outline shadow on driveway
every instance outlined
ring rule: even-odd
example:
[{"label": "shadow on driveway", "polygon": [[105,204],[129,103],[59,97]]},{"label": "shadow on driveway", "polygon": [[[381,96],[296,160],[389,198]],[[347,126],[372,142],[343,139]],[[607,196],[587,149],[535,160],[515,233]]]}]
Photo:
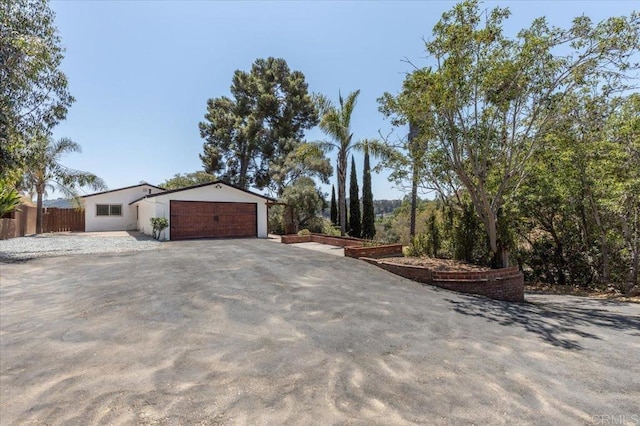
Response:
[{"label": "shadow on driveway", "polygon": [[465,300],[458,300],[446,299],[452,304],[455,311],[462,314],[481,318],[506,326],[517,326],[551,344],[555,346],[573,350],[580,350],[584,347],[571,337],[573,336],[600,340],[602,338],[589,329],[597,330],[607,329],[628,332],[634,336],[640,336],[640,316],[629,313],[613,312],[607,308],[614,307],[629,307],[633,309],[632,304],[573,297],[570,304],[567,303],[568,296],[563,296],[561,301],[553,301],[559,296],[526,296],[531,302],[518,304],[485,299],[481,301],[476,298]]}]

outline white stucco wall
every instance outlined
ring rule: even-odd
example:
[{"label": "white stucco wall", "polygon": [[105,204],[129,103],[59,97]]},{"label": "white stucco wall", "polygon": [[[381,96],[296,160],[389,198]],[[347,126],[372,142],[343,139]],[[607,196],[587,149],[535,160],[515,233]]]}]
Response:
[{"label": "white stucco wall", "polygon": [[222,184],[215,184],[192,189],[155,196],[138,202],[131,206],[135,209],[135,205],[140,206],[138,211],[139,217],[137,228],[138,229],[148,235],[152,234],[149,218],[154,217],[166,217],[169,221],[169,228],[166,229],[163,234],[164,239],[169,239],[170,231],[170,201],[195,201],[228,202],[257,203],[257,225],[259,238],[267,238],[267,212],[266,199]]},{"label": "white stucco wall", "polygon": [[[138,205],[138,219],[137,230],[138,230],[148,235],[152,235],[152,227],[150,219],[154,217],[169,217],[169,212],[164,205],[157,203],[155,198],[150,198],[138,202],[130,207],[134,208]],[[166,240],[169,238],[168,228],[163,230],[161,235],[161,239]]]},{"label": "white stucco wall", "polygon": [[[89,232],[104,231],[127,230],[134,230],[138,229],[138,220],[136,217],[136,206],[129,206],[129,203],[146,195],[161,192],[163,191],[148,185],[141,185],[133,187],[84,197],[83,202],[85,210],[85,231]],[[122,216],[97,216],[97,204],[118,204],[122,205]]]}]

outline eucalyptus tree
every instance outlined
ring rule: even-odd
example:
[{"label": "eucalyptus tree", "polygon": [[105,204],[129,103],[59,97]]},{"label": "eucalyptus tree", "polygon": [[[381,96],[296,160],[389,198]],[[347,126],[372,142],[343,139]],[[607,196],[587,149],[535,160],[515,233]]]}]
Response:
[{"label": "eucalyptus tree", "polygon": [[50,136],[42,136],[33,140],[28,152],[23,185],[27,188],[32,189],[37,195],[37,212],[36,233],[42,233],[42,207],[43,195],[52,188],[59,191],[69,198],[77,198],[79,189],[85,186],[94,190],[103,190],[107,187],[102,179],[91,173],[72,169],[65,166],[60,162],[63,155],[75,152],[81,152],[81,146],[67,138],[62,138],[56,141]]},{"label": "eucalyptus tree", "polygon": [[535,19],[529,28],[521,30],[514,39],[503,35],[503,24],[510,14],[509,9],[498,8],[482,11],[477,0],[466,0],[445,13],[434,28],[432,38],[426,42],[426,50],[434,65],[429,69],[416,70],[424,117],[434,121],[434,136],[429,148],[431,161],[438,165],[441,180],[460,184],[469,195],[486,232],[490,250],[497,265],[508,266],[508,243],[500,238],[498,220],[499,212],[525,178],[527,165],[535,155],[543,149],[546,130],[557,119],[556,108],[562,98],[587,84],[599,82],[608,89],[619,88],[634,67],[632,60],[639,47],[640,17],[635,11],[628,17],[610,18],[595,25],[585,16],[577,17],[569,29],[551,27],[544,18]]},{"label": "eucalyptus tree", "polygon": [[208,100],[205,121],[199,123],[201,137],[205,139],[201,156],[205,172],[218,175],[222,179],[232,184],[245,188],[252,185],[262,189],[272,183],[270,165],[276,163],[284,162],[287,155],[303,142],[304,131],[313,127],[318,123],[318,114],[315,104],[308,92],[308,87],[303,74],[299,71],[291,71],[284,59],[271,57],[266,59],[256,59],[249,72],[236,70],[232,80],[231,97],[224,96]]}]

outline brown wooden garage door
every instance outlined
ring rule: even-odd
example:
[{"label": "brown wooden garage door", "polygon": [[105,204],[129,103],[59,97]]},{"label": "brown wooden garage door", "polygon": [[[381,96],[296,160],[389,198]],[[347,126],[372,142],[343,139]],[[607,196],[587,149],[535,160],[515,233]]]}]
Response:
[{"label": "brown wooden garage door", "polygon": [[170,240],[198,238],[251,237],[257,236],[257,204],[251,203],[211,202],[189,201],[170,201]]}]

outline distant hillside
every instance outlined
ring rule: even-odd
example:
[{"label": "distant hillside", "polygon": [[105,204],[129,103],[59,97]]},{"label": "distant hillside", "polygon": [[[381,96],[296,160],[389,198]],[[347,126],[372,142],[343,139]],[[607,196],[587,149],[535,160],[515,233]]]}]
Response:
[{"label": "distant hillside", "polygon": [[43,200],[43,207],[64,208],[71,208],[72,206],[71,202],[69,200],[61,198],[56,198],[58,199],[50,200]]},{"label": "distant hillside", "polygon": [[384,200],[373,200],[375,215],[378,216],[384,216],[393,213],[402,203],[402,199],[390,200],[382,199]]},{"label": "distant hillside", "polygon": [[[376,217],[384,217],[394,212],[397,208],[401,206],[403,200],[399,199],[395,200],[388,200],[385,199],[381,200],[373,200],[374,208],[374,212]],[[323,211],[322,216],[327,218],[331,217],[330,216],[329,204],[326,209]],[[346,199],[347,206],[349,206],[349,198]]]}]

